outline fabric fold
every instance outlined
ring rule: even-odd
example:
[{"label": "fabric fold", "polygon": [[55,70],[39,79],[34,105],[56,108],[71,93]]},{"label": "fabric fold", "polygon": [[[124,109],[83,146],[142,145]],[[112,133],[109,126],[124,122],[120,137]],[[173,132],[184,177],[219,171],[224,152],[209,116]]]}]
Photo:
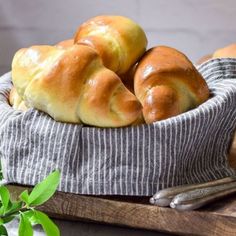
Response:
[{"label": "fabric fold", "polygon": [[227,153],[236,125],[236,59],[215,59],[202,64],[198,69],[206,80],[211,92],[211,98],[206,102],[195,109],[174,117],[152,124],[121,128],[98,128],[72,124],[56,122],[51,117],[44,113],[33,109],[23,112],[14,110],[8,103],[8,96],[12,85],[10,72],[0,77],[0,157],[2,162],[4,179],[9,183],[16,183],[26,185],[34,185],[43,179],[51,172],[56,169],[61,170],[61,180],[58,190],[71,193],[105,195],[120,195],[151,196],[160,189],[178,185],[204,182],[233,175],[235,171],[229,167],[227,160]]}]

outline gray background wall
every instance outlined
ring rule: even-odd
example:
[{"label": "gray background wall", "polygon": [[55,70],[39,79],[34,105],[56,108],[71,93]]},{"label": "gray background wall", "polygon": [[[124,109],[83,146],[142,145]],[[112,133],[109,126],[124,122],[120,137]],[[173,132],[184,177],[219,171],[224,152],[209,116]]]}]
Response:
[{"label": "gray background wall", "polygon": [[236,0],[132,0],[88,0],[84,1],[80,0],[0,0],[0,74],[9,70],[12,58],[17,49],[35,44],[52,44],[59,41],[73,36],[74,32],[81,23],[91,17],[101,14],[116,14],[128,16],[139,23],[143,27],[147,34],[149,41],[149,47],[160,44],[175,47],[189,56],[191,60],[195,61],[200,57],[215,50],[215,49],[236,41]]}]

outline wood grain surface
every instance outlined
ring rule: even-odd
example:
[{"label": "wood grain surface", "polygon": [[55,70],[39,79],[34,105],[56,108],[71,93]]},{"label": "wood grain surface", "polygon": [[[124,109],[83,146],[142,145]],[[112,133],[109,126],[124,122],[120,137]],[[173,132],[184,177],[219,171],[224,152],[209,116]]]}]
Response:
[{"label": "wood grain surface", "polygon": [[[132,197],[110,196],[99,196],[99,197],[57,192],[51,199],[42,206],[38,208],[47,213],[52,217],[73,220],[91,221],[124,226],[153,230],[181,235],[225,236],[236,236],[236,194],[211,204],[208,206],[198,210],[187,212],[182,212],[169,208],[165,208],[149,205],[149,197]],[[236,169],[236,134],[230,150],[229,160],[230,165]],[[24,186],[8,185],[14,199],[27,187]]]},{"label": "wood grain surface", "polygon": [[[124,226],[154,230],[182,235],[200,235],[223,236],[236,236],[236,195],[227,198],[220,202],[219,201],[210,205],[210,206],[200,210],[187,212],[179,212],[173,209],[153,206],[148,203],[149,198],[141,198],[134,197],[130,198],[113,196],[108,198],[104,197],[84,196],[73,194],[57,192],[52,199],[39,208],[53,217],[74,220],[78,220],[93,221]],[[9,186],[10,190],[16,198],[25,187],[19,186]]]}]

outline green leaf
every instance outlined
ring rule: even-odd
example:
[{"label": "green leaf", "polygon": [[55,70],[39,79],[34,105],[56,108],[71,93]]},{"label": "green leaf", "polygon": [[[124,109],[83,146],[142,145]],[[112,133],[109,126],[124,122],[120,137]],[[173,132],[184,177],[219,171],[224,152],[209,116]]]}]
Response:
[{"label": "green leaf", "polygon": [[0,180],[4,179],[3,178],[2,168],[1,159],[0,161]]},{"label": "green leaf", "polygon": [[35,212],[33,209],[25,212],[24,213],[25,217],[27,217],[31,224],[32,225],[34,225],[38,223],[38,222],[35,216]]},{"label": "green leaf", "polygon": [[20,216],[20,221],[19,225],[18,234],[20,236],[33,236],[33,230],[30,222],[27,217],[24,217],[26,216],[22,213]]},{"label": "green leaf", "polygon": [[30,206],[35,206],[40,205],[45,202],[53,195],[56,190],[60,180],[60,173],[59,171],[55,171],[52,173],[45,179],[40,183],[35,186],[29,196],[28,201]]},{"label": "green leaf", "polygon": [[29,197],[28,190],[23,191],[20,195],[19,198],[28,205],[29,205]]},{"label": "green leaf", "polygon": [[42,212],[35,210],[35,216],[37,220],[38,223],[43,226],[44,232],[45,232],[47,236],[60,236],[60,232],[58,228],[48,216]]},{"label": "green leaf", "polygon": [[7,230],[6,229],[4,225],[0,225],[0,235],[3,236],[8,236]]},{"label": "green leaf", "polygon": [[6,207],[2,206],[0,208],[0,216],[4,215],[5,213],[5,208]]},{"label": "green leaf", "polygon": [[7,214],[12,213],[21,209],[23,204],[23,202],[10,202],[8,206],[8,208],[6,212]]},{"label": "green leaf", "polygon": [[7,210],[10,199],[10,194],[8,190],[5,186],[0,186],[0,196],[4,211],[5,212]]},{"label": "green leaf", "polygon": [[8,217],[4,217],[3,221],[2,219],[3,223],[4,224],[5,224],[11,221],[16,217],[14,216],[10,216]]}]

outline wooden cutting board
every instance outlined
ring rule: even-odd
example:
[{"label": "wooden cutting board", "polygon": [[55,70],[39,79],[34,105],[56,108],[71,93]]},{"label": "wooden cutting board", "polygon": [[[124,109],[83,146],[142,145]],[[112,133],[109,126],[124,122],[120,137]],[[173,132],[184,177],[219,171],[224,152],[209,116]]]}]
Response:
[{"label": "wooden cutting board", "polygon": [[[52,199],[39,208],[52,217],[57,218],[61,218],[71,220],[76,220],[91,221],[124,226],[147,229],[183,235],[198,235],[221,236],[236,236],[236,194],[228,198],[214,203],[209,206],[199,210],[187,212],[182,212],[169,208],[162,208],[148,204],[149,198],[145,197],[102,197],[86,196],[57,192]],[[19,186],[8,186],[15,197],[19,195],[19,193],[25,189],[25,187]]]},{"label": "wooden cutting board", "polygon": [[[169,208],[162,208],[150,205],[148,197],[130,197],[106,196],[100,197],[80,195],[58,192],[50,200],[39,208],[53,217],[74,220],[78,220],[100,222],[104,223],[159,231],[183,235],[236,236],[236,194],[224,199],[211,204],[199,210],[186,212],[182,212]],[[236,134],[230,152],[229,159],[230,165],[236,169]],[[27,187],[9,185],[9,187],[14,199]]]}]

